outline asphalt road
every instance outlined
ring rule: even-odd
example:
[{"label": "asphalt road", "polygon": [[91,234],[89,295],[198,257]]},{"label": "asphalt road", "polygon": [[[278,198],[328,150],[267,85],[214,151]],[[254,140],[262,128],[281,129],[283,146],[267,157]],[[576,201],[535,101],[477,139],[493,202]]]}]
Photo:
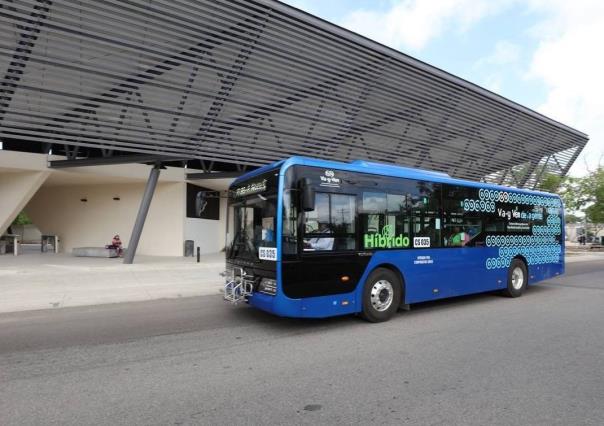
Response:
[{"label": "asphalt road", "polygon": [[215,296],[0,315],[0,425],[57,424],[162,424],[440,424],[531,424],[554,425],[604,424],[604,262],[582,262],[568,265],[566,276],[534,286],[519,300],[488,294],[417,305],[384,324],[368,324],[353,316],[320,321],[278,319],[243,305],[232,309]]}]

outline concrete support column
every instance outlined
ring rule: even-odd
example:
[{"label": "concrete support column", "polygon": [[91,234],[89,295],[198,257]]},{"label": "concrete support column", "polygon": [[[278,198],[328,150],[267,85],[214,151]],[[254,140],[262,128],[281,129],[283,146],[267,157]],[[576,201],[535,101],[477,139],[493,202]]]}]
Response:
[{"label": "concrete support column", "polygon": [[38,172],[0,172],[0,235],[4,233],[7,229],[49,176],[49,172],[44,171]]},{"label": "concrete support column", "polygon": [[133,262],[144,225],[158,180],[161,168],[161,163],[156,163],[151,170],[141,202],[137,216],[124,258],[124,264],[132,264]]}]

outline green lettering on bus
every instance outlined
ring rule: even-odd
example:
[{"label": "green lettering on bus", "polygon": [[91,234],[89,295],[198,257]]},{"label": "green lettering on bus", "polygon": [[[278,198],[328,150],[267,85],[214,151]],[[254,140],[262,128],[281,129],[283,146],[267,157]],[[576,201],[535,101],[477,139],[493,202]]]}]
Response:
[{"label": "green lettering on bus", "polygon": [[365,249],[388,248],[404,248],[409,247],[410,240],[408,236],[401,234],[395,235],[394,225],[385,225],[382,229],[381,233],[367,233],[363,235]]}]

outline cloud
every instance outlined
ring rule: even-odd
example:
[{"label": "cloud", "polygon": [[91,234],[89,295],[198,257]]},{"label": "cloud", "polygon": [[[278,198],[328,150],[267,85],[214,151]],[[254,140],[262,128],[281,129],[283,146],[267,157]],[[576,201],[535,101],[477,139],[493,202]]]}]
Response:
[{"label": "cloud", "polygon": [[471,26],[487,16],[495,14],[511,2],[511,0],[403,0],[393,2],[388,10],[380,11],[361,9],[351,12],[342,19],[340,23],[344,27],[382,43],[394,48],[401,49],[421,50],[433,39],[452,29],[461,32],[467,31]]},{"label": "cloud", "polygon": [[505,40],[502,40],[496,43],[495,48],[492,54],[480,60],[479,64],[497,65],[497,66],[514,64],[518,62],[520,58],[520,54],[521,50],[518,45]]},{"label": "cloud", "polygon": [[503,84],[501,75],[495,74],[490,74],[492,75],[487,75],[483,80],[481,85],[487,89],[493,92],[497,93],[501,93]]},{"label": "cloud", "polygon": [[548,94],[544,103],[538,107],[539,111],[550,117],[572,126],[588,134],[591,140],[582,155],[572,168],[572,174],[585,174],[585,163],[591,168],[595,168],[604,150],[604,57],[601,53],[600,43],[604,40],[604,3],[600,0],[581,0],[570,2],[563,0],[548,1],[536,0],[531,3],[531,7],[544,13],[545,18],[531,30],[531,34],[540,40],[530,63],[529,77],[542,79],[548,88]]},{"label": "cloud", "polygon": [[496,93],[502,93],[504,84],[507,79],[506,77],[511,73],[516,74],[522,74],[518,71],[521,65],[520,62],[520,55],[521,49],[518,45],[505,40],[501,40],[495,44],[493,53],[480,59],[473,64],[473,69],[479,74],[484,74],[479,83],[487,89]]},{"label": "cloud", "polygon": [[[528,46],[521,46],[502,39],[494,46],[493,53],[477,62],[474,67],[486,75],[478,79],[488,88],[497,92],[501,91],[504,71],[507,76],[512,70],[529,78],[541,80],[547,88],[546,100],[541,105],[528,105],[548,116],[585,132],[590,136],[590,142],[570,172],[583,175],[586,171],[585,162],[593,169],[604,151],[604,57],[598,44],[604,40],[604,2],[600,0],[530,0],[523,2],[512,0],[393,0],[385,10],[360,9],[347,14],[339,23],[345,27],[391,47],[402,50],[420,51],[436,38],[457,32],[463,33],[486,17],[497,15],[513,6],[517,13],[527,13],[535,18],[535,25],[526,31],[525,35],[534,38],[537,48],[531,53]],[[524,60],[525,55],[531,58],[528,64]]]}]

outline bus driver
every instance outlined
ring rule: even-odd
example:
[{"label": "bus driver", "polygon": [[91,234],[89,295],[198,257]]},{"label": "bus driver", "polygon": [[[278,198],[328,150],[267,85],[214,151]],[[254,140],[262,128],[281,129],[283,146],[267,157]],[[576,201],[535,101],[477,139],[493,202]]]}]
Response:
[{"label": "bus driver", "polygon": [[[309,251],[313,250],[317,250],[328,251],[333,250],[334,241],[334,237],[315,237],[315,238],[304,239],[304,250]],[[323,234],[328,234],[332,233],[327,223],[320,223],[318,233]]]}]

